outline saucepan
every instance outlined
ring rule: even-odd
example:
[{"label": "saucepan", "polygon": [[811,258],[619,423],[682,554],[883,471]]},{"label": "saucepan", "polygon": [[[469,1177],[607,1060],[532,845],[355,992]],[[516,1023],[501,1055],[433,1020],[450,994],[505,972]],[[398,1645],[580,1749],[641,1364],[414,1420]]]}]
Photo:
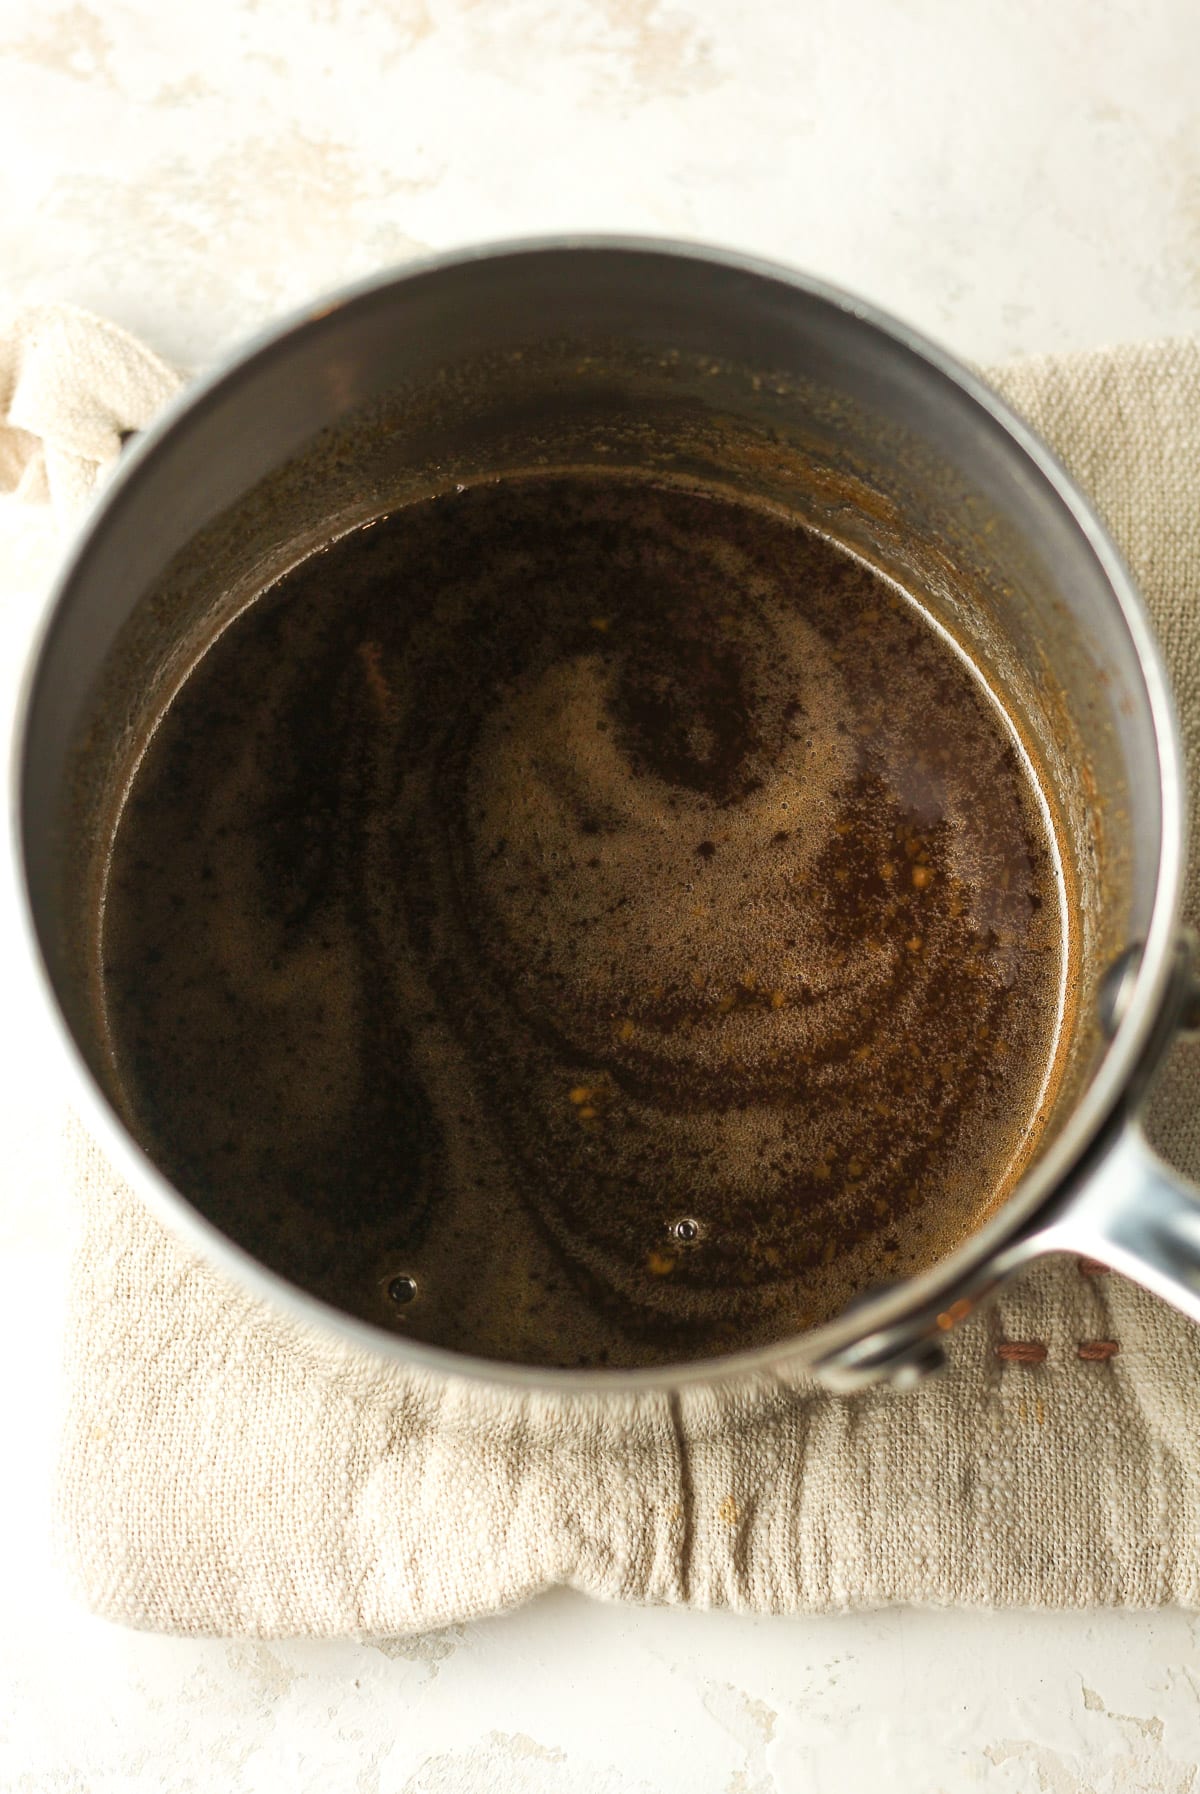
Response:
[{"label": "saucepan", "polygon": [[[743,256],[639,239],[567,238],[478,249],[419,262],[321,301],[191,387],[127,454],[68,557],[30,663],[17,731],[15,813],[30,949],[41,969],[46,1008],[66,1050],[77,1108],[118,1171],[195,1251],[330,1352],[345,1351],[378,1375],[467,1373],[591,1393],[758,1370],[815,1373],[837,1389],[913,1380],[942,1361],[948,1335],[1000,1281],[1047,1252],[1083,1253],[1118,1268],[1200,1321],[1200,1193],[1153,1154],[1139,1123],[1149,1082],[1178,1032],[1200,1019],[1200,998],[1180,920],[1185,821],[1183,761],[1169,681],[1144,606],[1103,525],[1049,451],[973,372],[907,328],[828,284]],[[153,719],[207,640],[272,579],[345,531],[421,496],[528,467],[604,466],[701,478],[792,508],[921,597],[1016,716],[1060,835],[1070,934],[1059,1006],[1062,1057],[1053,1096],[1031,1123],[1023,1174],[938,1261],[890,1287],[865,1291],[833,1320],[765,1349],[647,1371],[549,1370],[479,1361],[424,1344],[327,1307],[221,1233],[156,1168],[122,1120],[94,1011],[95,939],[114,792]]]}]

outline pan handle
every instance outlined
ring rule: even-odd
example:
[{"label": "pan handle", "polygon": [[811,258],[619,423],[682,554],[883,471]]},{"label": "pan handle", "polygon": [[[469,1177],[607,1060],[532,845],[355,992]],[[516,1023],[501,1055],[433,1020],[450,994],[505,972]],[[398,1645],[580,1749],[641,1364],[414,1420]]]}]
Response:
[{"label": "pan handle", "polygon": [[854,1343],[816,1365],[817,1378],[834,1393],[847,1394],[885,1381],[898,1388],[910,1388],[945,1362],[941,1330],[964,1318],[995,1286],[1031,1262],[1051,1254],[1065,1253],[1098,1260],[1158,1295],[1200,1324],[1200,1189],[1174,1170],[1153,1151],[1135,1115],[1122,1121],[1056,1213],[1019,1238],[984,1267],[942,1315],[930,1311]]},{"label": "pan handle", "polygon": [[[930,1309],[856,1341],[814,1365],[819,1380],[839,1394],[885,1382],[908,1388],[944,1364],[943,1333],[972,1311],[995,1286],[1033,1261],[1059,1252],[1094,1259],[1148,1289],[1200,1324],[1200,1189],[1160,1157],[1150,1145],[1141,1124],[1139,1103],[1145,1098],[1148,1074],[1177,1035],[1200,1037],[1200,956],[1195,939],[1188,933],[1177,941],[1175,976],[1140,1078],[1134,1079],[1126,1105],[1058,1199],[1058,1204],[976,1270],[973,1281],[959,1286],[943,1312]],[[1110,1031],[1115,1032],[1136,978],[1142,950],[1135,946],[1113,965],[1100,997]]]},{"label": "pan handle", "polygon": [[1148,1288],[1195,1321],[1200,1322],[1200,1188],[1172,1168],[1151,1147],[1136,1116],[1128,1118],[1107,1150],[1057,1217],[1026,1243],[1025,1257],[1060,1249],[1093,1258]]}]

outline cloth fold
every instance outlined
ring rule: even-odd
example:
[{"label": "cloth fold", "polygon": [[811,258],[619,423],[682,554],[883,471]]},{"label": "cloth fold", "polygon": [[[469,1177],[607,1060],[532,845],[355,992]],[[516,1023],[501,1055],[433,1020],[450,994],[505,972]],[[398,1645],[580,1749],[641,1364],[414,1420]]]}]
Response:
[{"label": "cloth fold", "polygon": [[69,522],[88,502],[102,474],[117,458],[125,435],[144,428],[181,384],[180,375],[127,331],[80,308],[62,303],[25,306],[0,317],[0,491],[34,502],[51,500],[58,516]]},{"label": "cloth fold", "polygon": [[[96,1611],[136,1625],[186,1633],[379,1637],[503,1610],[558,1582],[608,1598],[784,1612],[904,1602],[1049,1606],[1200,1604],[1200,1331],[1125,1280],[1073,1259],[1041,1264],[1010,1285],[954,1340],[949,1372],[904,1397],[876,1391],[850,1399],[770,1383],[639,1396],[605,1407],[457,1382],[434,1386],[422,1378],[386,1401],[321,1374],[271,1318],[185,1253],[119,1184],[94,1145],[72,1130],[70,1171],[83,1212],[68,1347],[71,1396],[60,1470],[59,1535],[78,1591]],[[1195,790],[1200,792],[1200,344],[1179,342],[1028,362],[993,373],[994,382],[1061,454],[1106,514],[1151,607],[1175,674]],[[1152,1113],[1156,1142],[1185,1170],[1200,1176],[1196,1048],[1177,1048]],[[1200,828],[1194,829],[1190,873],[1194,917]]]}]

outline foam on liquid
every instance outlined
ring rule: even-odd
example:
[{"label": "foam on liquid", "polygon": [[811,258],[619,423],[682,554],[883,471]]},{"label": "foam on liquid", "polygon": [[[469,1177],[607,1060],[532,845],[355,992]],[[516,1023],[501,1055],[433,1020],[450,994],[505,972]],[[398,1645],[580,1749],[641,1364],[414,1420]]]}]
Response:
[{"label": "foam on liquid", "polygon": [[[288,576],[217,640],[168,710],[139,769],[115,839],[102,951],[114,1056],[133,1123],[166,1170],[221,1226],[278,1269],[353,1313],[462,1350],[545,1363],[651,1364],[767,1341],[832,1315],[861,1286],[909,1273],[961,1240],[1011,1180],[1035,1126],[1054,1050],[1064,923],[1052,851],[1025,762],[989,693],[916,606],[819,535],[721,496],[602,477],[515,480],[427,503],[344,539]],[[417,1285],[401,1307],[388,1292],[401,1272]]]}]

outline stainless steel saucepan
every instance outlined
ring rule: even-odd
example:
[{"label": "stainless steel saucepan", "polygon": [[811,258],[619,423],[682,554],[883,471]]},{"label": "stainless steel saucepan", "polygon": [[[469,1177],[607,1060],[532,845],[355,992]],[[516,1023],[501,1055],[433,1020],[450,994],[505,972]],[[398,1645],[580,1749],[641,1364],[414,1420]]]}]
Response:
[{"label": "stainless steel saucepan", "polygon": [[[418,263],[329,299],[277,329],[188,391],[129,453],[70,555],[30,668],[18,730],[15,807],[31,949],[73,1069],[76,1105],[120,1172],[191,1245],[333,1352],[345,1351],[380,1377],[416,1366],[585,1392],[796,1366],[846,1390],[886,1377],[903,1384],[940,1362],[945,1336],[999,1280],[1046,1252],[1086,1253],[1124,1271],[1200,1321],[1200,1194],[1152,1154],[1138,1122],[1148,1082],[1176,1033],[1200,1012],[1179,920],[1185,812],[1181,749],[1168,679],[1144,607],[1101,524],[1051,454],[977,377],[942,351],[847,294],[769,264],[676,244],[583,238],[493,247]],[[224,1238],[155,1168],[119,1119],[97,1011],[97,913],[115,798],[150,727],[207,641],[273,577],[346,529],[410,500],[515,468],[594,465],[706,477],[796,510],[922,597],[990,681],[1017,723],[1057,820],[1070,918],[1059,1081],[1047,1112],[1033,1121],[1023,1176],[949,1255],[910,1281],[864,1296],[836,1321],[764,1351],[650,1372],[552,1371],[480,1362],[401,1338],[325,1307]]]}]

